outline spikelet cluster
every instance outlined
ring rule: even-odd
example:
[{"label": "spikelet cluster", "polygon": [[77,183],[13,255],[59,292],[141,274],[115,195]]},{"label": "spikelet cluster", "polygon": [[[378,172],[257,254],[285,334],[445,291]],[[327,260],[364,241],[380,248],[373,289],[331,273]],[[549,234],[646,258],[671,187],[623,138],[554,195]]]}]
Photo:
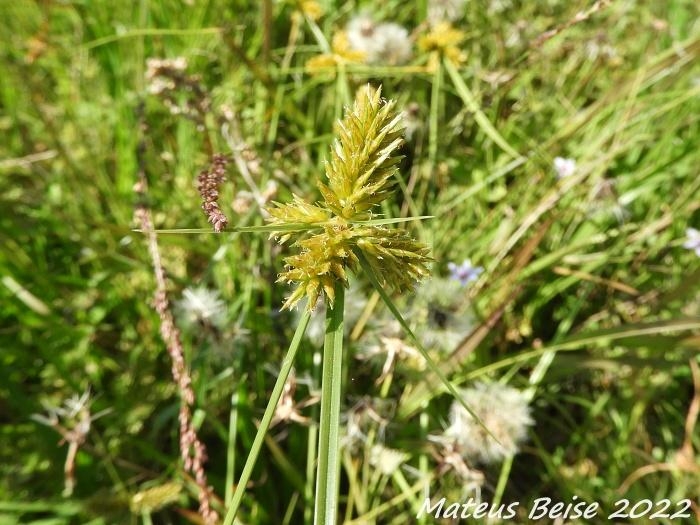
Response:
[{"label": "spikelet cluster", "polygon": [[375,274],[397,291],[406,288],[428,273],[426,265],[430,260],[427,247],[411,238],[405,231],[359,222],[371,219],[373,208],[389,196],[395,183],[394,179],[400,157],[394,154],[402,142],[403,129],[400,116],[395,114],[393,102],[383,101],[380,90],[368,86],[360,90],[354,105],[337,127],[337,138],[332,147],[330,158],[326,165],[327,183],[319,181],[318,186],[323,198],[322,202],[312,204],[297,196],[288,204],[276,203],[269,211],[271,224],[281,226],[273,235],[283,243],[291,238],[290,226],[310,233],[293,242],[300,252],[285,259],[286,267],[277,282],[294,283],[298,286],[284,304],[284,308],[291,308],[306,296],[310,310],[323,292],[332,308],[335,282],[341,282],[347,287],[347,269],[354,270],[358,267],[360,252],[366,258]]}]

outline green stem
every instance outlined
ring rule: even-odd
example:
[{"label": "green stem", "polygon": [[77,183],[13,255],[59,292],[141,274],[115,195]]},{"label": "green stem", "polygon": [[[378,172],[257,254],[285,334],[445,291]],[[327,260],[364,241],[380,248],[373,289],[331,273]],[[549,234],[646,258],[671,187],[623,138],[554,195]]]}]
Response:
[{"label": "green stem", "polygon": [[[312,523],[314,508],[313,504],[316,478],[315,470],[316,466],[316,455],[318,448],[318,438],[319,430],[317,425],[309,425],[308,430],[306,472],[306,483],[304,491],[304,519],[303,524]],[[321,349],[315,349],[312,357],[313,371],[312,373],[314,384],[319,384],[321,380],[321,370],[322,360]],[[314,404],[311,410],[311,416],[314,421],[318,421],[320,410],[318,404]]]},{"label": "green stem", "polygon": [[342,386],[343,331],[344,317],[344,286],[339,281],[335,286],[335,298],[333,308],[328,307],[326,315],[326,332],[324,346],[321,394],[321,404],[315,511],[314,524],[319,525],[334,525],[337,520],[340,468],[340,413]]},{"label": "green stem", "polygon": [[442,385],[465,409],[486,432],[492,438],[498,443],[501,443],[492,432],[486,427],[481,419],[466,403],[446,375],[428,353],[422,344],[415,335],[391,299],[383,288],[365,255],[361,250],[356,250],[355,253],[359,260],[361,266],[374,288],[380,295],[384,302],[416,347],[425,360],[428,367],[437,377]]},{"label": "green stem", "polygon": [[233,489],[235,466],[237,428],[239,401],[238,390],[232,395],[231,402],[231,409],[229,419],[229,428],[227,448],[226,490],[225,495],[225,501],[230,501],[233,495]]},{"label": "green stem", "polygon": [[429,145],[428,152],[429,164],[428,168],[431,173],[436,165],[438,143],[438,132],[440,109],[440,97],[442,86],[443,74],[443,70],[441,61],[437,60],[436,68],[434,72],[431,93],[429,129]]},{"label": "green stem", "polygon": [[295,356],[310,319],[310,312],[306,309],[300,320],[287,353],[282,363],[281,369],[256,435],[231,501],[230,501],[223,525],[232,525],[239,507],[265,437],[293,364]]},{"label": "green stem", "polygon": [[308,430],[307,451],[306,474],[306,482],[304,492],[304,519],[303,523],[311,523],[313,509],[310,503],[313,501],[314,495],[314,485],[315,477],[314,473],[315,461],[315,453],[317,449],[318,433],[318,429],[315,425],[310,425]]},{"label": "green stem", "polygon": [[502,466],[498,481],[492,502],[493,507],[495,508],[499,506],[501,502],[505,489],[511,470],[513,462],[513,456],[506,458]]},{"label": "green stem", "polygon": [[143,525],[153,525],[151,514],[151,513],[147,511],[143,511],[141,514],[142,520]]}]

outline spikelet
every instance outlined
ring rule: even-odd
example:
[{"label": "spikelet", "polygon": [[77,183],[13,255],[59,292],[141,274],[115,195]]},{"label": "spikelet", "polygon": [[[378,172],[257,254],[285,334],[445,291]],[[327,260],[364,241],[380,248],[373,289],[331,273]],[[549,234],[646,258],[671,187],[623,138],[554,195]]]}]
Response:
[{"label": "spikelet", "polygon": [[429,275],[426,263],[430,260],[428,247],[416,241],[404,230],[392,230],[381,227],[370,227],[357,232],[358,238],[356,244],[365,256],[375,274],[397,291],[408,289],[418,280]]},{"label": "spikelet", "polygon": [[393,154],[403,141],[402,134],[401,116],[393,113],[394,103],[381,101],[381,89],[372,90],[369,86],[360,90],[354,107],[338,125],[338,137],[332,146],[331,159],[326,165],[326,173],[329,182],[328,186],[320,182],[318,186],[328,206],[336,214],[347,219],[360,219],[374,205],[382,201],[389,195],[394,184],[394,177],[401,157]]},{"label": "spikelet", "polygon": [[324,223],[329,220],[331,216],[328,210],[316,205],[310,204],[297,195],[293,195],[294,203],[284,204],[274,202],[274,207],[267,210],[271,216],[270,223],[275,224],[303,223],[311,225]]},{"label": "spikelet", "polygon": [[330,306],[333,306],[335,297],[334,288],[334,283],[339,280],[347,286],[347,277],[346,268],[355,269],[358,260],[353,250],[353,231],[349,226],[336,223],[324,227],[323,232],[295,242],[294,246],[301,248],[300,253],[286,258],[285,262],[286,270],[280,274],[278,282],[293,283],[299,283],[297,288],[288,298],[282,308],[291,308],[306,295],[309,307],[313,309],[321,292],[325,293]]},{"label": "spikelet", "polygon": [[289,227],[285,230],[282,226],[292,224],[306,226],[307,236],[296,240],[292,246],[299,248],[299,253],[285,258],[285,271],[280,274],[278,281],[298,286],[287,299],[283,308],[293,308],[304,296],[308,298],[308,308],[313,309],[320,295],[324,294],[330,306],[334,304],[334,288],[336,281],[348,285],[347,270],[354,271],[359,263],[359,252],[363,254],[380,280],[398,290],[408,288],[417,280],[427,275],[428,249],[404,231],[356,223],[370,218],[372,209],[391,194],[400,158],[395,152],[402,142],[403,129],[399,116],[393,112],[394,103],[382,100],[380,90],[368,86],[360,90],[353,107],[337,125],[338,136],[332,147],[330,160],[326,165],[327,183],[318,183],[324,201],[313,205],[295,195],[292,204],[276,204],[269,210],[271,223],[281,228],[272,234],[283,242],[290,238]]}]

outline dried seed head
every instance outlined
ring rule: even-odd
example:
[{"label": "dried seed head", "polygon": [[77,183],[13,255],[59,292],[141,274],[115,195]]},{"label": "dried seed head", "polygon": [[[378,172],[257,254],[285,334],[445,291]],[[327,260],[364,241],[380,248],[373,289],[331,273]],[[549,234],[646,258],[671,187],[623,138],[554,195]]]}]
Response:
[{"label": "dried seed head", "polygon": [[346,28],[347,37],[350,48],[356,52],[361,52],[366,63],[374,65],[390,65],[394,66],[404,64],[410,60],[412,53],[412,42],[408,32],[405,28],[395,23],[382,23],[378,24],[367,14],[360,14],[350,20]]},{"label": "dried seed head", "polygon": [[476,383],[474,387],[462,390],[461,394],[463,399],[473,410],[499,441],[495,441],[464,407],[458,402],[453,402],[450,412],[451,425],[445,430],[445,436],[454,439],[458,450],[467,461],[488,464],[497,463],[516,454],[521,444],[525,441],[529,427],[534,424],[526,395],[517,389],[497,383]]},{"label": "dried seed head", "polygon": [[226,305],[220,298],[219,291],[200,286],[196,288],[184,288],[182,299],[176,303],[180,314],[180,319],[186,326],[190,327],[211,326],[217,328],[222,328],[226,319]]},{"label": "dried seed head", "polygon": [[215,232],[220,232],[225,228],[228,223],[228,219],[219,206],[218,202],[220,185],[225,181],[225,173],[228,162],[228,158],[220,153],[213,156],[211,167],[207,170],[203,170],[197,177],[197,187],[202,199],[202,208],[207,216],[209,221],[213,225]]},{"label": "dried seed head", "polygon": [[427,14],[428,22],[433,26],[441,22],[453,22],[459,19],[464,15],[466,0],[429,0],[428,3]]}]

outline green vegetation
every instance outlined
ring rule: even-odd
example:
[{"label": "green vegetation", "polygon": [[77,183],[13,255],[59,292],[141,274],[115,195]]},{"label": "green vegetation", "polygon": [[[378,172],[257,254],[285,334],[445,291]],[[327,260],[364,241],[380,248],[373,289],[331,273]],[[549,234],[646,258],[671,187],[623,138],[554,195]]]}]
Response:
[{"label": "green vegetation", "polygon": [[[0,29],[0,416],[0,524],[201,523],[202,481],[181,456],[183,408],[207,452],[208,501],[222,521],[251,449],[260,452],[241,496],[237,519],[249,524],[314,523],[317,448],[339,433],[341,446],[322,461],[328,474],[339,463],[338,523],[449,523],[429,515],[416,518],[428,491],[433,501],[520,504],[509,523],[526,523],[535,498],[599,502],[601,524],[622,497],[637,502],[690,499],[693,518],[700,514],[700,436],[696,424],[700,400],[700,192],[700,9],[693,0],[576,1],[456,0],[370,3],[335,0],[105,2],[96,0],[45,2],[0,0],[5,22]],[[341,173],[348,156],[333,141],[354,134],[337,123],[369,83],[402,114],[369,157],[379,170],[356,188],[325,175]],[[333,395],[341,395],[340,428],[319,432],[324,335],[334,358]],[[178,326],[194,401],[182,405],[184,379],[176,380],[163,305]],[[167,280],[158,281],[144,216],[151,217]],[[279,375],[280,407],[264,420],[269,432],[254,440]],[[306,253],[334,242],[331,267]],[[281,309],[306,295],[319,300],[309,321],[304,305]],[[325,226],[295,246],[300,223],[320,224]],[[327,294],[337,294],[344,311],[326,310]],[[400,272],[412,249],[420,251],[413,268]],[[392,232],[376,244],[362,232]],[[381,156],[400,144],[401,160]],[[313,276],[304,274],[296,263],[315,264]],[[197,177],[214,226],[203,212]],[[170,304],[153,299],[162,284]],[[410,289],[427,264],[432,274]]]}]

